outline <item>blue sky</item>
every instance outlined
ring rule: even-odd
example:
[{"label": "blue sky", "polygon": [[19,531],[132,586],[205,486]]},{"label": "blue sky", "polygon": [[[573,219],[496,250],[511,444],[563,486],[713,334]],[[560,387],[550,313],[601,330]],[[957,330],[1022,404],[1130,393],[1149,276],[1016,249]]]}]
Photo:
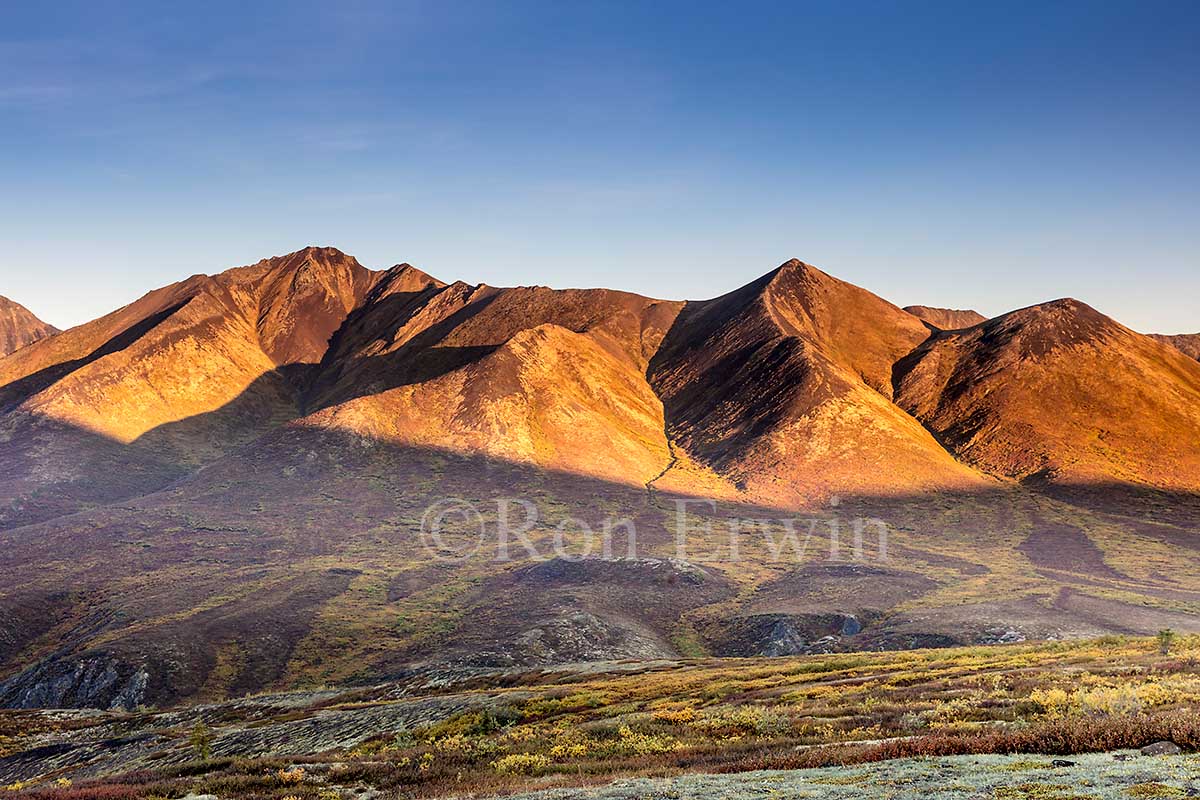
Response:
[{"label": "blue sky", "polygon": [[1200,332],[1200,2],[817,3],[359,2],[335,3],[0,3],[0,291],[59,326],[82,322],[170,281],[321,243],[340,247],[374,268],[406,260],[440,277],[501,285],[610,286],[668,298],[706,298],[737,287],[793,256],[898,302],[973,307],[990,315],[1060,296],[1075,295],[1141,331]]}]

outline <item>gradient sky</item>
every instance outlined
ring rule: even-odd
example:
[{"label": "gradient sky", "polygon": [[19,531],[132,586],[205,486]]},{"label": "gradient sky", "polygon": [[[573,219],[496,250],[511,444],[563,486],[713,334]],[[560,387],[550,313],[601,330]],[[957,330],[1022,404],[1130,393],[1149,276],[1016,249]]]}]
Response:
[{"label": "gradient sky", "polygon": [[168,282],[316,244],[335,245],[375,268],[407,260],[440,277],[501,285],[610,286],[667,298],[703,298],[729,291],[794,256],[897,302],[976,308],[989,315],[1061,296],[1077,296],[1141,331],[1200,332],[1200,2],[815,3],[353,2],[294,3],[0,2],[0,290],[60,327],[85,321]]}]

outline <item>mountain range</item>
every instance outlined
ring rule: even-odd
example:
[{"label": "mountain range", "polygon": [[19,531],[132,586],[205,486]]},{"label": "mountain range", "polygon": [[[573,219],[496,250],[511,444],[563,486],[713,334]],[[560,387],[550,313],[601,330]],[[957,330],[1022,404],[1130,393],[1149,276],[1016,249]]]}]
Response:
[{"label": "mountain range", "polygon": [[[419,668],[512,669],[523,665],[702,654],[756,655],[1152,631],[1165,626],[1199,631],[1200,364],[1195,337],[1145,337],[1075,299],[1056,300],[987,319],[975,312],[897,305],[794,259],[724,297],[694,302],[659,300],[607,289],[504,288],[441,281],[405,263],[376,272],[334,248],[312,248],[166,286],[92,322],[59,333],[8,300],[0,306],[0,594],[0,704],[133,707],[317,683],[373,681]],[[446,562],[421,548],[420,522],[429,503],[447,496],[480,504],[490,524],[496,498],[520,497],[539,513],[529,536],[549,542],[564,519],[619,517],[637,523],[638,556]],[[881,519],[890,537],[859,561],[833,556],[785,562],[760,538],[741,534],[738,556],[680,557],[677,498],[707,499],[697,552],[730,547],[721,529],[732,518]],[[833,536],[822,527],[813,550],[834,554]]]}]

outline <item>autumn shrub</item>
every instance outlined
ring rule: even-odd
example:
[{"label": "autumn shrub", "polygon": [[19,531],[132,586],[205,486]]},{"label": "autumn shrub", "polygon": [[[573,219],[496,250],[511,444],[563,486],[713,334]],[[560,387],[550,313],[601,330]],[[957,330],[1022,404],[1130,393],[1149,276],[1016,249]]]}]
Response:
[{"label": "autumn shrub", "polygon": [[697,717],[697,712],[692,706],[687,705],[680,707],[664,708],[656,710],[652,714],[652,718],[656,721],[663,722],[672,725],[681,725],[693,722]]},{"label": "autumn shrub", "polygon": [[1183,699],[1184,695],[1177,687],[1155,680],[1142,683],[1123,684],[1118,686],[1106,685],[1085,686],[1070,692],[1060,688],[1036,689],[1030,693],[1029,699],[1040,713],[1048,717],[1057,718],[1073,714],[1089,716],[1124,716],[1138,714],[1148,708],[1170,705]]},{"label": "autumn shrub", "polygon": [[494,769],[502,774],[525,775],[537,774],[544,770],[551,764],[546,756],[538,754],[518,753],[504,756],[492,762]]}]

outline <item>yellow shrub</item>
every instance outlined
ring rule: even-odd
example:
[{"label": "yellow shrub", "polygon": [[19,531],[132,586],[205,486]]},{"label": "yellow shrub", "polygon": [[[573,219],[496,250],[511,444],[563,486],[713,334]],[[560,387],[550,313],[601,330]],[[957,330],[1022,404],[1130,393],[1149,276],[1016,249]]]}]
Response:
[{"label": "yellow shrub", "polygon": [[492,762],[493,768],[504,774],[536,774],[549,766],[550,762],[546,756],[538,754],[519,753],[504,756]]},{"label": "yellow shrub", "polygon": [[690,724],[695,728],[711,736],[729,739],[749,735],[760,735],[775,736],[787,733],[791,728],[791,720],[787,715],[778,711],[757,706],[741,706],[732,709],[728,708],[707,710]]},{"label": "yellow shrub", "polygon": [[621,725],[618,729],[618,738],[616,742],[609,745],[610,752],[620,755],[646,755],[666,753],[675,751],[683,747],[682,743],[672,737],[653,735],[635,731],[627,725]]},{"label": "yellow shrub", "polygon": [[1081,713],[1094,716],[1112,716],[1134,714],[1142,710],[1143,705],[1136,688],[1124,686],[1122,687],[1102,687],[1076,692],[1074,697],[1076,705]]},{"label": "yellow shrub", "polygon": [[1151,682],[1137,687],[1137,697],[1146,706],[1155,706],[1168,705],[1183,700],[1183,692],[1176,688],[1166,686],[1158,682]]},{"label": "yellow shrub", "polygon": [[551,747],[549,751],[551,757],[558,759],[570,759],[581,758],[587,755],[589,750],[588,745],[582,742],[562,742]]},{"label": "yellow shrub", "polygon": [[1093,685],[1070,692],[1057,688],[1032,691],[1030,698],[1046,716],[1061,717],[1074,713],[1092,716],[1119,716],[1139,713],[1143,708],[1170,704],[1182,700],[1183,694],[1177,689],[1154,681],[1138,685]]},{"label": "yellow shrub", "polygon": [[1053,688],[1047,690],[1035,689],[1030,695],[1030,700],[1040,708],[1044,714],[1054,717],[1064,716],[1071,708],[1071,695],[1063,689]]},{"label": "yellow shrub", "polygon": [[966,697],[960,697],[945,701],[938,701],[931,710],[925,713],[931,727],[935,728],[949,726],[960,722],[976,708],[977,704],[973,699]]},{"label": "yellow shrub", "polygon": [[499,745],[486,739],[478,738],[471,738],[461,733],[435,739],[432,744],[436,752],[451,753],[467,756],[489,756],[499,749]]},{"label": "yellow shrub", "polygon": [[676,725],[690,723],[695,720],[697,715],[695,709],[689,705],[684,707],[675,709],[661,709],[653,712],[652,718],[658,721]]},{"label": "yellow shrub", "polygon": [[525,742],[536,737],[539,732],[537,726],[531,725],[520,725],[507,729],[502,735],[504,740],[512,742]]}]

